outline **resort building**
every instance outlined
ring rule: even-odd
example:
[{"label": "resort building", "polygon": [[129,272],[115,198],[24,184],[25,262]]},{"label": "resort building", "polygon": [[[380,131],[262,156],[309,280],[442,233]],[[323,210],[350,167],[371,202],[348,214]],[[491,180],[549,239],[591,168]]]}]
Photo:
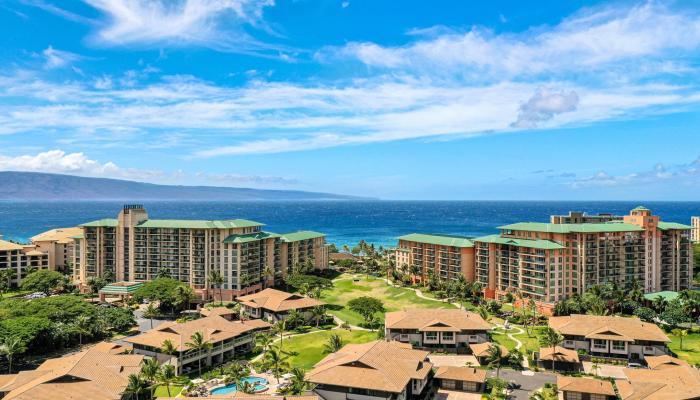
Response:
[{"label": "resort building", "polygon": [[427,359],[429,352],[411,349],[411,345],[397,342],[375,341],[363,344],[348,344],[338,351],[330,354],[318,363],[306,376],[306,380],[316,385],[314,392],[326,400],[345,400],[349,399],[366,400],[404,400],[425,398],[431,386],[429,382],[432,374],[432,365]]},{"label": "resort building", "polygon": [[568,349],[561,346],[555,347],[546,347],[540,348],[536,355],[537,363],[538,367],[546,369],[555,369],[559,371],[579,371],[581,368],[581,364],[577,350]]},{"label": "resort building", "polygon": [[491,346],[495,345],[499,347],[501,354],[503,358],[508,357],[509,353],[508,349],[502,345],[490,342],[483,342],[481,343],[474,343],[469,345],[469,349],[471,350],[471,354],[476,358],[480,365],[484,365],[488,363],[488,360],[490,356],[490,350]]},{"label": "resort building", "polygon": [[415,347],[429,349],[436,348],[468,353],[470,344],[487,342],[489,340],[488,333],[492,326],[477,314],[463,310],[453,309],[411,309],[403,311],[389,312],[385,314],[385,336],[387,340],[396,341],[409,344]]},{"label": "resort building", "polygon": [[463,366],[459,367],[455,366],[441,366],[436,372],[434,378],[439,388],[437,399],[445,398],[449,398],[449,391],[462,391],[467,392],[480,393],[485,390],[487,375],[488,370]]},{"label": "resort building", "polygon": [[671,341],[656,324],[644,322],[635,317],[580,315],[573,315],[569,316],[549,317],[548,325],[564,336],[563,347],[574,351],[582,350],[592,356],[618,358],[641,361],[647,357],[664,355],[668,353],[667,344]]},{"label": "resort building", "polygon": [[128,384],[129,375],[139,373],[143,359],[143,355],[133,355],[119,354],[124,349],[111,343],[100,343],[87,350],[44,361],[36,370],[22,371],[16,374],[6,375],[0,375],[0,397],[4,400],[44,400],[67,399],[102,400],[120,400],[124,391]]},{"label": "resort building", "polygon": [[658,370],[654,369],[637,369],[627,368],[623,369],[626,379],[616,379],[615,383],[621,400],[664,400],[668,399],[679,400],[695,400],[700,399],[700,370],[687,366],[675,366]]},{"label": "resort building", "polygon": [[561,400],[618,400],[613,385],[610,381],[590,378],[565,376],[557,375],[557,388],[560,394]]},{"label": "resort building", "polygon": [[690,287],[692,268],[692,247],[690,241],[690,227],[682,224],[663,222],[644,207],[637,207],[624,217],[607,222],[563,223],[517,223],[499,227],[501,233],[473,239],[475,250],[475,279],[483,285],[485,296],[489,298],[498,298],[517,291],[536,301],[542,312],[550,313],[554,303],[576,294],[581,294],[594,285],[613,282],[626,289],[637,283],[647,292],[666,291],[681,291]]},{"label": "resort building", "polygon": [[470,282],[475,280],[474,269],[474,244],[469,238],[447,235],[433,235],[413,233],[398,238],[398,246],[395,253],[395,266],[407,273],[412,266],[418,266],[420,270],[419,280],[425,281],[431,272],[436,276],[444,280],[451,279],[456,279],[459,275],[463,275]]},{"label": "resort building", "polygon": [[63,272],[71,272],[73,267],[75,246],[73,237],[82,234],[82,228],[76,227],[70,228],[57,228],[42,233],[31,238],[32,244],[36,246],[37,251],[48,253],[48,263],[50,269]]},{"label": "resort building", "polygon": [[700,216],[695,216],[691,217],[691,241],[694,243],[700,243]]},{"label": "resort building", "polygon": [[30,270],[49,269],[49,254],[38,250],[35,245],[22,245],[7,241],[0,240],[0,270],[13,270],[14,274],[10,284],[14,286],[19,286]]},{"label": "resort building", "polygon": [[[189,284],[204,298],[221,295],[224,300],[231,300],[240,295],[256,292],[289,274],[296,265],[308,264],[317,269],[325,269],[328,264],[328,251],[323,234],[309,231],[279,234],[262,231],[262,223],[243,219],[221,220],[162,220],[150,219],[145,209],[139,205],[126,205],[115,219],[103,219],[82,224],[83,236],[75,239],[78,244],[77,257],[76,280],[84,286],[90,277],[102,277],[110,281],[123,281],[142,282],[152,280],[163,270],[167,270],[171,277]],[[210,278],[212,271],[218,271],[223,275],[224,281],[221,290],[213,290]]]},{"label": "resort building", "polygon": [[586,213],[577,211],[571,211],[566,215],[550,215],[550,222],[554,224],[569,224],[592,223],[602,223],[620,220],[622,220],[624,216],[620,216],[609,213],[601,213],[594,215],[590,215]]},{"label": "resort building", "polygon": [[237,301],[242,304],[244,312],[253,318],[260,318],[268,321],[275,322],[286,318],[288,314],[292,309],[302,313],[306,319],[310,318],[310,312],[312,308],[326,304],[315,299],[270,288],[268,288],[253,294],[238,297]]},{"label": "resort building", "polygon": [[[255,333],[270,329],[271,325],[264,321],[258,319],[233,322],[215,315],[182,323],[172,322],[166,322],[153,329],[139,335],[127,337],[123,340],[132,345],[134,353],[156,358],[161,363],[169,363],[175,366],[178,374],[186,373],[197,368],[201,361],[202,366],[218,365],[233,358],[237,354],[249,352],[255,346]],[[208,350],[197,351],[190,348],[187,344],[192,341],[191,336],[197,332],[201,333],[206,341],[212,345]],[[162,347],[165,340],[170,340],[176,348],[176,354],[166,354],[162,352]]]}]

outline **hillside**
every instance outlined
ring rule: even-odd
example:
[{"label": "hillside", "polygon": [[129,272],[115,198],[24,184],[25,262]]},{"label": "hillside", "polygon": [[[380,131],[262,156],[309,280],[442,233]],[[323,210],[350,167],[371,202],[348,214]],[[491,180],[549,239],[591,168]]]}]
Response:
[{"label": "hillside", "polygon": [[48,201],[65,200],[193,200],[203,201],[270,200],[360,200],[360,197],[322,193],[287,190],[271,190],[229,187],[162,185],[114,179],[83,177],[68,175],[28,172],[0,171],[0,200],[44,200]]}]

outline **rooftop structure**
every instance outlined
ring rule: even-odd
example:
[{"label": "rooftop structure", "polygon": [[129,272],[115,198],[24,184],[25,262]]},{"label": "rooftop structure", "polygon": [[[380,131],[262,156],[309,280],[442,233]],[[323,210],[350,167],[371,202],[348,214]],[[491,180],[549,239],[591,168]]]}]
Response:
[{"label": "rooftop structure", "polygon": [[326,304],[318,300],[303,295],[289,293],[275,289],[268,288],[256,293],[240,297],[236,300],[242,304],[245,312],[255,318],[261,318],[273,321],[284,319],[289,311],[294,310],[305,312],[314,307],[320,306]]},{"label": "rooftop structure", "polygon": [[480,343],[488,341],[488,336],[487,332],[492,326],[477,314],[463,310],[453,309],[408,309],[406,310],[386,313],[385,320],[385,336],[387,340],[393,340],[405,343],[410,343],[419,348],[438,348],[455,351],[466,350],[470,344]]},{"label": "rooftop structure", "polygon": [[668,399],[681,400],[688,400],[700,398],[700,370],[691,367],[683,366],[676,366],[659,370],[645,369],[633,369],[627,368],[623,370],[627,379],[617,379],[615,382],[619,393],[622,400],[664,400]]},{"label": "rooftop structure", "polygon": [[557,387],[558,391],[562,392],[564,400],[585,398],[581,395],[587,394],[592,399],[608,400],[607,399],[613,400],[617,398],[614,387],[610,381],[583,377],[574,377],[557,375]]},{"label": "rooftop structure", "polygon": [[452,235],[422,234],[415,233],[398,237],[398,245],[395,255],[395,263],[398,268],[408,272],[409,268],[414,265],[419,266],[421,273],[418,279],[425,280],[431,273],[442,279],[456,279],[461,275],[469,281],[474,281],[473,259],[474,255],[474,244],[470,238]]}]

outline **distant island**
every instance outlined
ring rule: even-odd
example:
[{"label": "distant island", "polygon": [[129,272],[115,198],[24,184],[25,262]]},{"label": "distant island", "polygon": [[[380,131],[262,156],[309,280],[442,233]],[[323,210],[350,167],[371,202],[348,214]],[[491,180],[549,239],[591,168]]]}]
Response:
[{"label": "distant island", "polygon": [[0,200],[42,200],[46,201],[69,200],[163,200],[198,201],[275,200],[360,200],[369,198],[336,194],[290,190],[272,190],[230,187],[163,185],[115,179],[85,177],[68,175],[30,172],[0,171],[0,183],[1,181]]}]

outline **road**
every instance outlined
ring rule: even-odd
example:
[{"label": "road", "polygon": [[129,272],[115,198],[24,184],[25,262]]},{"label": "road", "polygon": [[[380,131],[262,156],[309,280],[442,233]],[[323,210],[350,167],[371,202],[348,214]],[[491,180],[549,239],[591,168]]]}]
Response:
[{"label": "road", "polygon": [[[514,382],[520,384],[521,388],[513,391],[511,394],[511,398],[518,400],[528,400],[531,393],[543,387],[545,383],[556,383],[556,377],[553,373],[545,372],[536,372],[526,371],[506,370],[502,369],[500,372],[500,378],[508,382]],[[496,377],[496,371],[492,369],[489,373],[490,377]],[[522,374],[525,372],[527,375]]]}]

